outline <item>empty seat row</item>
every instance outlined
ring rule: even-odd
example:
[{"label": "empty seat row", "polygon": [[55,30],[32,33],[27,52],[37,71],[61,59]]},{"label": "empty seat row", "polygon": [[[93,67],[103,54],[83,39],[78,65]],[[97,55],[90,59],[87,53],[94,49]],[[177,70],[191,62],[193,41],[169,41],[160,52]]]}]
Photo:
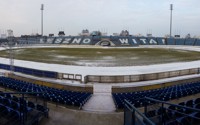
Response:
[{"label": "empty seat row", "polygon": [[198,124],[200,121],[200,112],[193,110],[189,110],[191,109],[177,107],[173,105],[172,105],[167,108],[163,107],[165,108],[160,107],[160,108],[156,110],[152,110],[145,113],[145,114],[151,121],[155,123],[156,122],[157,124],[164,123],[167,125],[187,125],[189,124],[198,125]]},{"label": "empty seat row", "polygon": [[16,110],[13,110],[13,109],[0,104],[0,118],[4,117],[2,118],[7,119],[9,119],[7,123],[5,124],[9,124],[10,122],[10,124],[15,123],[15,125],[20,125],[20,121],[21,117],[19,117],[23,115],[24,114],[20,114],[20,112]]},{"label": "empty seat row", "polygon": [[[145,97],[148,97],[163,101],[167,101],[169,100],[176,99],[190,95],[191,95],[195,94],[200,93],[200,82],[195,82],[193,83],[189,83],[178,85],[171,86],[163,88],[156,89],[150,90],[140,91],[136,92],[118,93],[114,93],[112,94],[115,104],[117,108],[123,108],[124,106],[124,101],[125,99],[135,106],[136,107],[141,107],[145,105]],[[146,102],[150,104],[154,102],[149,102]]]},{"label": "empty seat row", "polygon": [[[19,91],[20,92],[33,92],[32,95],[35,96],[37,96],[46,99],[47,101],[51,101],[57,103],[63,104],[76,106],[81,107],[84,105],[91,96],[92,94],[88,92],[80,92],[70,91],[59,89],[49,87],[38,85],[28,82],[18,80],[10,78],[4,77],[0,77],[0,86],[1,86],[15,90]],[[34,92],[36,92],[40,94],[36,94]]]},{"label": "empty seat row", "polygon": [[[33,102],[19,98],[10,94],[5,94],[2,92],[0,92],[0,104],[13,109],[14,110],[16,110],[22,112],[29,112],[33,110],[34,109],[39,111],[43,113],[47,116],[48,116],[48,111],[50,110],[46,107],[42,105],[33,103]],[[3,95],[5,96],[2,96]]]},{"label": "empty seat row", "polygon": [[[38,121],[41,117],[41,116],[45,116],[48,117],[48,115],[49,109],[45,106],[38,104],[36,104],[30,101],[24,99],[20,97],[15,97],[17,96],[12,95],[9,93],[5,93],[0,91],[0,119],[4,119],[6,120],[6,123],[4,124],[9,124],[14,125],[12,124],[19,125],[17,124],[21,125],[22,123],[22,119],[28,120],[27,119],[28,115],[29,117],[29,121],[30,119],[33,123]],[[33,114],[35,114],[34,117],[33,116],[32,118]],[[1,124],[1,120],[0,121]],[[32,115],[29,115],[30,114]]]},{"label": "empty seat row", "polygon": [[178,105],[190,107],[194,108],[198,108],[199,110],[200,106],[200,98],[195,98],[197,99],[192,99],[184,102],[180,102]]}]

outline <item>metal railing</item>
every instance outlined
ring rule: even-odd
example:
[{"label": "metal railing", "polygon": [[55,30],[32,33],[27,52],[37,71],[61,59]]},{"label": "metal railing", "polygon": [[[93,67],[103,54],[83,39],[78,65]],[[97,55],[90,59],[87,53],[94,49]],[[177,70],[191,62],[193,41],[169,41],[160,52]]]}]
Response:
[{"label": "metal railing", "polygon": [[126,100],[125,99],[124,110],[124,125],[156,125],[150,120],[142,113],[129,102]]},{"label": "metal railing", "polygon": [[[198,121],[197,125],[199,123],[200,119],[198,116],[194,115],[195,114],[200,113],[200,109],[195,109],[197,108],[190,107],[174,104],[168,102],[162,101],[147,97],[145,97],[144,109],[144,113],[140,110],[135,107],[129,101],[125,100],[124,101],[124,125],[157,125],[155,124],[164,125],[168,124],[171,122],[177,122],[177,124],[182,124],[182,122],[190,123],[196,125],[196,123],[194,122]],[[148,109],[151,109],[150,111],[154,111],[152,109],[153,109],[156,111],[160,111],[158,114],[158,112],[153,115],[156,115],[152,117],[148,116]],[[170,112],[174,112],[172,114],[173,114],[179,115],[176,117],[174,116],[168,116],[171,115],[171,114],[167,114]],[[176,108],[175,110],[169,108],[169,106],[177,107]],[[187,113],[183,111],[188,111],[192,113]],[[185,117],[186,121],[182,121]],[[152,104],[148,103],[151,102]],[[170,117],[170,119],[168,118]]]},{"label": "metal railing", "polygon": [[[26,99],[31,98],[35,98],[37,99],[35,100],[39,100],[36,98],[39,98],[39,97],[30,96],[30,97],[27,95],[38,94],[43,94],[40,92],[0,92],[0,94],[7,95],[21,95],[17,97],[19,98],[19,109],[19,111],[18,109],[20,118],[19,123],[21,125],[27,125],[39,122],[40,117],[42,113],[37,113],[33,116],[31,116],[31,119],[27,119],[28,115],[28,113],[25,108],[28,105],[26,104],[25,103]],[[43,106],[47,108],[47,104],[45,100],[43,98]],[[13,122],[17,121],[15,120],[17,119],[13,119],[16,121],[12,121],[11,119],[7,121],[12,122],[14,123],[12,124],[18,124]],[[11,115],[10,119],[12,117]],[[14,101],[13,99],[12,101]]]},{"label": "metal railing", "polygon": [[[160,113],[158,118],[160,119],[156,121],[159,122],[155,124],[159,124],[164,125],[169,121],[167,114],[168,116],[167,112],[175,112],[173,113],[177,114],[181,116],[179,118],[190,117],[188,118],[200,120],[200,118],[190,115],[192,114],[190,112],[189,114],[182,111],[183,110],[187,110],[191,112],[197,113],[200,112],[200,109],[195,109],[197,108],[190,107],[174,104],[168,102],[162,101],[155,99],[147,97],[145,97],[145,101],[144,112],[145,116],[147,116],[148,106],[152,108],[148,108],[150,109],[158,107],[157,108],[157,109],[159,108],[161,112]],[[169,106],[173,106],[176,107],[176,110],[173,110],[169,108]],[[170,120],[173,121],[174,119],[178,119],[175,117]],[[152,104],[148,103],[149,100]],[[191,119],[190,123],[192,121]],[[171,117],[170,115],[169,117]]]}]

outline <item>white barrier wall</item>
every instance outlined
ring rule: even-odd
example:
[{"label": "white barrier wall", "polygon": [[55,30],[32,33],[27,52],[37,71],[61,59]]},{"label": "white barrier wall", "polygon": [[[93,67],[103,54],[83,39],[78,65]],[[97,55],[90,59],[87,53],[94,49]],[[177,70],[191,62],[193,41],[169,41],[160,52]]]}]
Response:
[{"label": "white barrier wall", "polygon": [[86,83],[90,82],[105,83],[121,83],[136,82],[141,81],[156,80],[166,78],[176,77],[179,76],[195,74],[199,74],[199,68],[194,68],[192,69],[177,70],[175,71],[163,72],[147,74],[133,75],[129,75],[113,76],[101,76],[91,75],[85,76],[84,81]]}]

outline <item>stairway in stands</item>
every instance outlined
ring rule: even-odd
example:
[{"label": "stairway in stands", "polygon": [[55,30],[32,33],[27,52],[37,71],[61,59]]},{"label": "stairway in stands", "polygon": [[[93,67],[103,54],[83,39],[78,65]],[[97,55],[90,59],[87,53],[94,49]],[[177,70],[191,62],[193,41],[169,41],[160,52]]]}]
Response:
[{"label": "stairway in stands", "polygon": [[93,96],[91,97],[83,107],[83,110],[95,112],[114,112],[116,110],[115,106],[111,93],[111,85],[103,84],[104,85],[100,84],[96,84],[98,83],[94,84]]}]

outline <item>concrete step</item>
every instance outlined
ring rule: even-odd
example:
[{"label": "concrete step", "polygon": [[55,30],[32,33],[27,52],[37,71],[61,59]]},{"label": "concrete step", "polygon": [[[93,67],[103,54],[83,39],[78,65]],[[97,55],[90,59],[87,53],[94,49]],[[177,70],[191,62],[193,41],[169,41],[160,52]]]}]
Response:
[{"label": "concrete step", "polygon": [[114,112],[116,109],[111,93],[111,85],[99,84],[94,84],[94,90],[93,95],[86,103],[82,108],[83,108],[83,110],[95,112]]},{"label": "concrete step", "polygon": [[97,112],[114,112],[116,110],[111,94],[107,94],[103,93],[105,94],[94,94],[83,107],[83,110]]}]

